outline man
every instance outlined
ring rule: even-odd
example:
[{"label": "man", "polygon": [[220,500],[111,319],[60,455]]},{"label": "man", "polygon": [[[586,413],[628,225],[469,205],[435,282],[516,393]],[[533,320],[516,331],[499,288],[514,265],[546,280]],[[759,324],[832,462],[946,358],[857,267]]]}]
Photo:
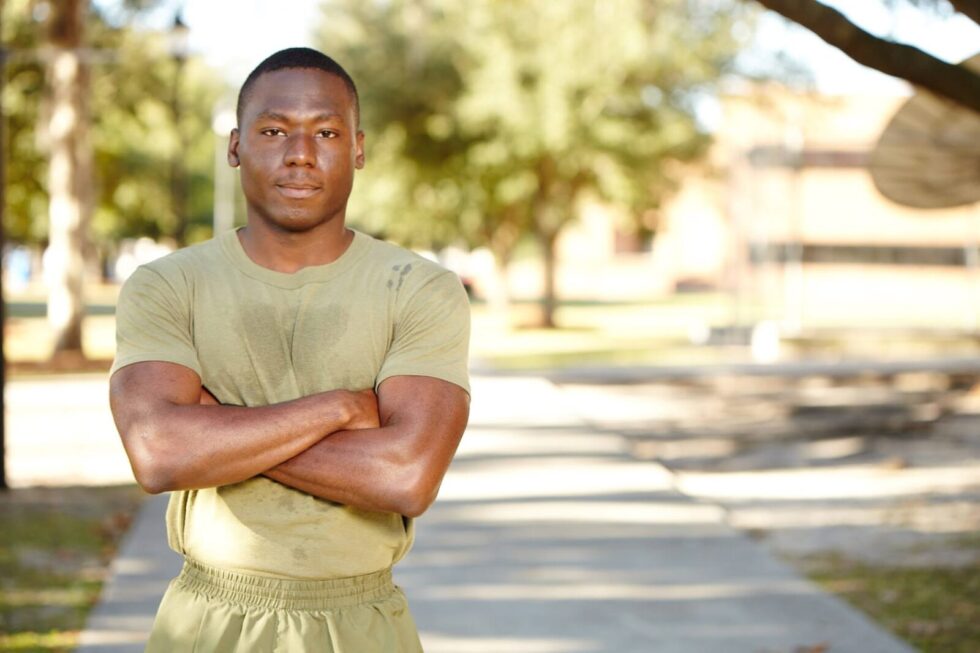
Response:
[{"label": "man", "polygon": [[172,491],[167,517],[169,544],[186,558],[184,568],[163,597],[147,651],[329,651],[361,653],[422,650],[403,594],[391,584],[390,567],[406,554],[412,539],[412,520],[431,504],[466,425],[469,399],[466,367],[469,321],[467,298],[457,277],[412,253],[345,228],[345,211],[355,171],[365,164],[356,88],[347,73],[328,56],[298,47],[273,54],[251,73],[239,93],[238,126],[231,134],[227,161],[239,170],[247,207],[247,225],[139,268],[123,288],[117,310],[117,355],[110,380],[111,409],[138,482],[150,492]]}]

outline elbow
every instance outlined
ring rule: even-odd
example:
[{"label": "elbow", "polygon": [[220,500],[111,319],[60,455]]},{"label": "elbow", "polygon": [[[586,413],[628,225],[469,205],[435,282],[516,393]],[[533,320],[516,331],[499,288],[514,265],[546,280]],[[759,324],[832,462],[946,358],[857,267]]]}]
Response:
[{"label": "elbow", "polygon": [[147,494],[155,495],[170,491],[166,484],[160,482],[155,479],[143,477],[137,474],[136,479],[138,486]]},{"label": "elbow", "polygon": [[134,475],[137,483],[143,491],[149,494],[158,494],[176,489],[172,476],[168,474],[165,470],[149,465],[138,465],[134,464],[133,469]]},{"label": "elbow", "polygon": [[174,475],[170,467],[152,456],[146,456],[139,459],[131,458],[131,464],[136,481],[143,491],[152,494],[159,494],[177,489]]},{"label": "elbow", "polygon": [[417,518],[424,514],[433,502],[423,498],[414,496],[404,498],[399,501],[399,506],[397,510],[398,514],[411,518]]},{"label": "elbow", "polygon": [[439,484],[420,474],[415,474],[416,478],[409,479],[401,486],[401,490],[396,499],[397,505],[396,512],[406,517],[416,518],[425,513],[434,502],[438,494]]},{"label": "elbow", "polygon": [[147,429],[138,429],[129,437],[124,439],[125,447],[136,482],[144,491],[150,494],[158,494],[178,489],[177,484],[176,472],[177,466],[174,462],[173,457],[161,443],[167,439]]}]

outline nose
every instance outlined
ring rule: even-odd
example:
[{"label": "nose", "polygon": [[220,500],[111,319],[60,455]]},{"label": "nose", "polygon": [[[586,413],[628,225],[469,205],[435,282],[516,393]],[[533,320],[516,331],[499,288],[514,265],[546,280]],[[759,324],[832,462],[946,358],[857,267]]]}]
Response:
[{"label": "nose", "polygon": [[288,166],[300,166],[315,167],[316,163],[316,150],[313,135],[302,133],[295,133],[288,137],[284,163]]}]

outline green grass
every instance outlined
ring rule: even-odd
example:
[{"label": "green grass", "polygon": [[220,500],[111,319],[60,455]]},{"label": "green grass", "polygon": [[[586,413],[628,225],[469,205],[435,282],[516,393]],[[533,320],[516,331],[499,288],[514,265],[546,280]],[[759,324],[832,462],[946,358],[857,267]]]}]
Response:
[{"label": "green grass", "polygon": [[926,653],[974,653],[980,650],[980,563],[958,568],[912,568],[871,566],[838,558],[821,562],[821,569],[810,576],[826,589],[839,595],[883,626]]},{"label": "green grass", "polygon": [[535,370],[562,369],[595,366],[611,367],[680,365],[689,366],[694,365],[731,362],[734,354],[728,350],[716,347],[699,348],[684,342],[667,339],[644,341],[621,341],[617,347],[615,343],[607,343],[597,338],[595,343],[584,343],[577,348],[548,350],[546,343],[537,351],[513,353],[496,353],[487,355],[482,359],[498,370]]},{"label": "green grass", "polygon": [[107,569],[118,544],[143,496],[134,485],[101,488],[29,488],[9,490],[0,494],[0,652],[42,652],[69,651],[75,646],[78,632],[84,625],[87,614],[98,598]]},{"label": "green grass", "polygon": [[[708,327],[725,328],[732,320],[731,307],[722,295],[709,293],[690,293],[644,302],[561,302],[556,314],[559,329],[544,329],[533,326],[540,316],[535,303],[514,303],[506,317],[493,312],[487,305],[474,306],[471,353],[481,364],[502,370],[555,369],[583,366],[676,365],[725,364],[751,360],[749,347],[727,344],[719,334],[710,346],[692,343],[692,334],[703,334]],[[787,361],[799,358],[834,360],[847,357],[866,358],[910,358],[934,356],[976,355],[980,342],[970,334],[909,329],[895,325],[888,328],[812,329],[802,335],[783,338],[782,355]],[[746,304],[740,308],[744,327],[761,314],[760,307]]]},{"label": "green grass", "polygon": [[[46,317],[47,313],[47,308],[46,303],[41,302],[21,301],[5,302],[6,315],[9,317],[31,318]],[[99,304],[86,303],[85,315],[115,315],[115,305]]]}]

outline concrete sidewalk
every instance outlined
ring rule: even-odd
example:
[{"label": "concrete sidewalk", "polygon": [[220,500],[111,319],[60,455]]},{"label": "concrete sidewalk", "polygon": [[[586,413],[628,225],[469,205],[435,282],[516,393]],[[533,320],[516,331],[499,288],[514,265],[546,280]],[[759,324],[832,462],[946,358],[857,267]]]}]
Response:
[{"label": "concrete sidewalk", "polygon": [[168,495],[158,495],[150,498],[143,506],[112,565],[110,578],[105,585],[99,602],[90,614],[76,651],[80,653],[134,653],[142,651],[160,600],[170,580],[178,574],[182,563],[181,558],[168,547],[164,522]]},{"label": "concrete sidewalk", "polygon": [[[826,650],[830,653],[905,653],[913,650],[832,596],[818,590],[755,543],[726,525],[723,509],[687,498],[674,489],[672,475],[659,464],[630,459],[619,436],[599,433],[580,417],[590,411],[547,381],[536,378],[476,377],[471,425],[436,504],[417,524],[416,547],[396,570],[396,578],[408,595],[428,653],[596,653],[699,652],[791,653]],[[154,498],[143,511],[114,566],[114,575],[81,640],[84,653],[138,651],[163,589],[178,567],[177,558],[164,550],[162,500]]]}]

